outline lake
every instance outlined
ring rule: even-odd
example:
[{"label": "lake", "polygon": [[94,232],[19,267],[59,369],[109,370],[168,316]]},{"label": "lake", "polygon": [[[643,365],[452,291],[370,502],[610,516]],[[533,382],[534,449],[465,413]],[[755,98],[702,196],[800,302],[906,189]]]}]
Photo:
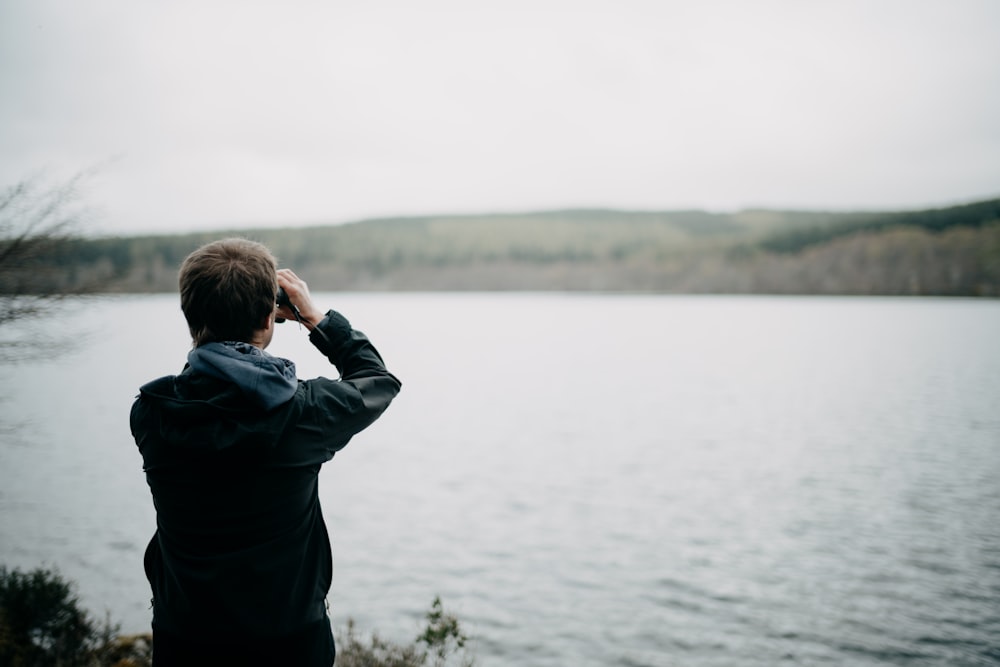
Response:
[{"label": "lake", "polygon": [[[481,666],[488,666],[980,665],[1000,663],[1000,301],[981,300],[529,294],[354,294],[318,294],[319,303],[340,310],[369,335],[405,386],[391,409],[323,469],[320,491],[334,550],[333,621],[402,642],[414,640],[435,595],[463,622]],[[180,370],[190,342],[175,295],[114,297],[62,305],[41,331],[66,342],[59,354],[2,368],[0,467],[0,564],[28,568],[49,564],[76,582],[84,604],[101,617],[106,609],[127,633],[148,630],[150,595],[140,561],[156,521],[128,424],[129,406],[142,382]],[[281,325],[269,351],[296,360],[301,378],[334,373],[293,322]]]}]

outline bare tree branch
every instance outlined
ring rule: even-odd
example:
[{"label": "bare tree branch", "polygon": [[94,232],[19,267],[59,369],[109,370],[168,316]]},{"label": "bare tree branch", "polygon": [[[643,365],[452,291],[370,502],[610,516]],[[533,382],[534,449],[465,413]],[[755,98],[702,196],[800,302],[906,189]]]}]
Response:
[{"label": "bare tree branch", "polygon": [[[0,191],[0,327],[22,320],[38,318],[51,309],[54,303],[66,297],[93,293],[101,287],[93,281],[76,280],[67,269],[74,245],[81,237],[88,211],[81,203],[81,184],[94,173],[90,170],[81,172],[64,182],[53,186],[46,186],[39,175],[30,177]],[[16,356],[20,345],[5,336],[0,345],[8,354],[0,355],[5,357]]]}]

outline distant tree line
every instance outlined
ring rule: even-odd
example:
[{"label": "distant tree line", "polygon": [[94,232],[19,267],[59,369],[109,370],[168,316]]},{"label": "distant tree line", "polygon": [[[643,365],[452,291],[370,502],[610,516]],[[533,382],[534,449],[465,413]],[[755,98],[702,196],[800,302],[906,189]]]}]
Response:
[{"label": "distant tree line", "polygon": [[[1000,198],[950,208],[882,213],[841,213],[754,210],[735,213],[574,210],[529,213],[373,219],[350,224],[276,229],[231,229],[208,233],[108,238],[74,238],[43,257],[44,274],[63,287],[99,283],[116,292],[175,292],[177,267],[189,252],[206,241],[228,235],[247,236],[271,246],[280,262],[307,277],[313,290],[582,290],[684,293],[877,294],[1000,296]],[[13,285],[0,282],[0,292],[10,292]]]},{"label": "distant tree line", "polygon": [[1000,220],[1000,198],[964,205],[944,208],[886,213],[851,214],[816,225],[798,226],[773,233],[761,241],[760,246],[766,250],[782,253],[792,253],[853,234],[876,232],[898,227],[916,228],[938,233],[956,227],[981,227]]}]

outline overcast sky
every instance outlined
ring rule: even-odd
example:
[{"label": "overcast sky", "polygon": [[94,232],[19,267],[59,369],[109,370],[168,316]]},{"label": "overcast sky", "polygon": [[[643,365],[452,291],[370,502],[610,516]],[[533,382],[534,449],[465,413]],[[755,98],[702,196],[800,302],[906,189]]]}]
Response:
[{"label": "overcast sky", "polygon": [[54,182],[83,170],[100,167],[85,189],[104,233],[349,221],[372,216],[597,207],[640,209],[773,207],[846,210],[938,206],[1000,195],[1000,3],[995,0],[607,0],[169,0],[3,0],[0,4],[0,184],[9,185],[33,174]]}]

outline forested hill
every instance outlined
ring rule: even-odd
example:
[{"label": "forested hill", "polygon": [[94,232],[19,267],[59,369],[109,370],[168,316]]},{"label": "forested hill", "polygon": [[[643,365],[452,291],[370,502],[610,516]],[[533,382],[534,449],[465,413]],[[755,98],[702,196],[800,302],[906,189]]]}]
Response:
[{"label": "forested hill", "polygon": [[699,211],[640,212],[608,210],[572,210],[514,214],[438,216],[367,220],[351,224],[273,229],[222,230],[211,233],[78,240],[49,262],[68,281],[101,278],[112,291],[176,291],[176,268],[187,253],[205,241],[237,234],[267,243],[283,266],[293,267],[316,290],[585,290],[683,293],[886,294],[1000,296],[1000,198],[955,207],[884,213],[842,213],[764,210],[718,213]]}]

